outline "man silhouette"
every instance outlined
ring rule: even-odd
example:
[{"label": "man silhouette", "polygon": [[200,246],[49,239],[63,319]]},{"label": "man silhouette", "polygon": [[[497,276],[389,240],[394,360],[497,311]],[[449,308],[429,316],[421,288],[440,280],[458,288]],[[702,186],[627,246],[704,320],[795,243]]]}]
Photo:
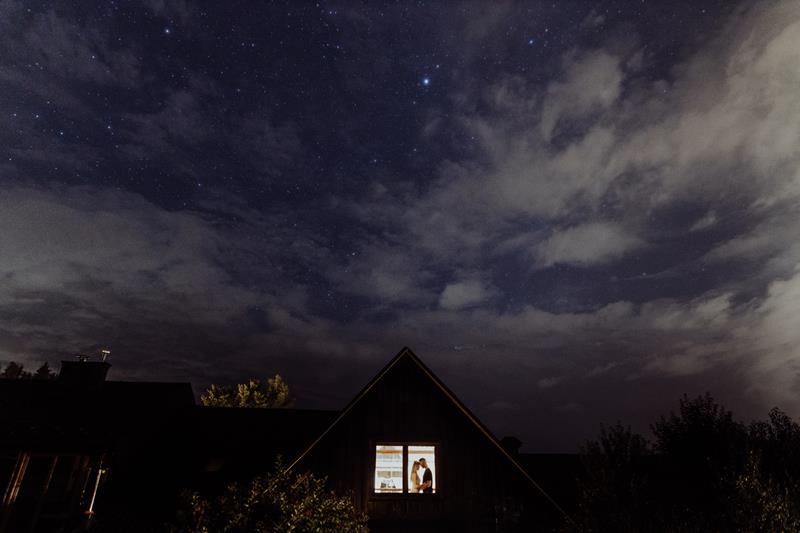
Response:
[{"label": "man silhouette", "polygon": [[431,471],[428,467],[427,462],[425,458],[420,458],[419,461],[420,465],[424,470],[422,478],[422,482],[421,487],[423,493],[433,493],[433,476]]}]

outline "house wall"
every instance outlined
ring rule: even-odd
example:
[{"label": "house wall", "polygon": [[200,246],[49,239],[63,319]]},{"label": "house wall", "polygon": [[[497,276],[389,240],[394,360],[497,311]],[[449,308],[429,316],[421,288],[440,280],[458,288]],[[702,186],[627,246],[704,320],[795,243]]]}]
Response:
[{"label": "house wall", "polygon": [[[351,493],[357,506],[368,513],[373,531],[527,531],[548,529],[543,521],[552,522],[552,512],[534,491],[530,483],[496,447],[409,357],[398,361],[299,463],[318,474],[328,476],[330,486],[339,493]],[[433,444],[437,446],[436,469],[436,494],[391,495],[374,493],[375,445],[380,443]]]},{"label": "house wall", "polygon": [[83,512],[88,507],[93,495],[92,475],[96,476],[103,457],[72,453],[63,454],[38,452],[34,453],[19,452],[10,476],[4,482],[3,500],[0,509],[0,533],[71,531],[86,525],[87,516]]}]

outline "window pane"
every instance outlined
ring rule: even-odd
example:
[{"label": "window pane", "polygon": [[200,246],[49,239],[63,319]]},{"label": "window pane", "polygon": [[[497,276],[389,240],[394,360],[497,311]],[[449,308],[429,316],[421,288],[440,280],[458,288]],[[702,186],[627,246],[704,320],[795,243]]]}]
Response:
[{"label": "window pane", "polygon": [[402,493],[403,489],[403,447],[391,445],[377,445],[376,449],[375,483],[374,485],[376,493]]},{"label": "window pane", "polygon": [[[436,474],[436,467],[435,446],[408,445],[408,457],[407,470],[409,477],[408,487],[409,493],[435,493],[437,477]],[[416,476],[414,475],[415,463],[420,464],[416,470]],[[425,466],[427,466],[427,474]]]}]

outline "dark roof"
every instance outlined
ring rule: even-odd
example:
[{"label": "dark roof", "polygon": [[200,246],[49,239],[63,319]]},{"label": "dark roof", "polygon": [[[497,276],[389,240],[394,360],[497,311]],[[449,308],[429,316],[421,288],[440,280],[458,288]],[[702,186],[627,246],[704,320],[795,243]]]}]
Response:
[{"label": "dark roof", "polygon": [[154,382],[106,381],[90,386],[67,383],[57,379],[46,380],[28,379],[0,379],[0,406],[26,409],[51,408],[54,402],[63,403],[73,406],[83,401],[98,402],[111,402],[116,407],[143,409],[158,407],[194,406],[194,398],[191,386],[188,382]]},{"label": "dark roof", "polygon": [[271,468],[278,453],[290,460],[299,453],[330,424],[338,412],[317,410],[200,407],[195,405],[193,392],[189,383],[102,381],[90,383],[64,379],[44,380],[0,380],[0,449],[66,453],[75,452],[124,452],[133,451],[149,459],[152,453],[161,453],[187,465],[192,472],[208,470],[250,474]]},{"label": "dark roof", "polygon": [[279,409],[210,407],[198,407],[182,420],[185,436],[191,440],[191,445],[200,469],[209,472],[224,472],[226,476],[234,477],[245,472],[253,475],[271,470],[277,455],[281,455],[286,460],[293,458],[319,435],[337,415],[337,411],[297,409],[291,408]]},{"label": "dark roof", "polygon": [[107,448],[110,441],[121,439],[145,425],[157,425],[167,417],[194,405],[194,396],[189,383],[167,383],[106,381],[90,385],[70,383],[59,380],[22,380],[0,380],[0,446],[11,448],[22,446],[32,451],[42,448],[52,449],[56,447],[63,451]]}]

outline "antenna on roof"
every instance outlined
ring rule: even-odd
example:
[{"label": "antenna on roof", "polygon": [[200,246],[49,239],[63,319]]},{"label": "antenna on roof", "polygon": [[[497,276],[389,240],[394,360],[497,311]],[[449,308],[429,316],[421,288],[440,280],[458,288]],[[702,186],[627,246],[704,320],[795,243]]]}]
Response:
[{"label": "antenna on roof", "polygon": [[84,362],[88,362],[89,358],[89,356],[85,354],[77,354],[75,357],[77,358],[79,362],[84,363]]},{"label": "antenna on roof", "polygon": [[104,363],[110,355],[111,353],[111,351],[105,348],[100,350],[101,358],[101,359]]}]

